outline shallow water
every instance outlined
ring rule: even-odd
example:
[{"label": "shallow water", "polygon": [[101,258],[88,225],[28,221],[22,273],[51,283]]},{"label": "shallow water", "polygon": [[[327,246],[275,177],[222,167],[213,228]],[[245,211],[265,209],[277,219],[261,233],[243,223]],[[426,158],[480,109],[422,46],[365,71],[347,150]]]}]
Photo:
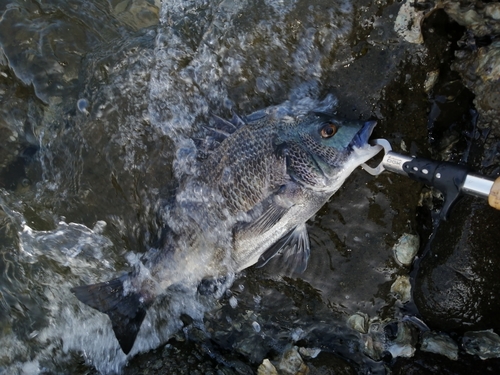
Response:
[{"label": "shallow water", "polygon": [[[267,1],[137,1],[25,2],[12,1],[0,6],[1,88],[0,207],[0,373],[10,374],[116,372],[138,373],[143,365],[151,370],[184,373],[225,369],[239,373],[253,373],[264,358],[275,358],[292,344],[336,354],[323,366],[361,373],[386,373],[387,353],[366,353],[364,346],[369,337],[387,337],[374,331],[416,313],[412,303],[404,305],[391,290],[395,278],[410,271],[395,262],[391,248],[404,233],[417,233],[416,210],[421,186],[397,176],[372,177],[358,169],[329,203],[308,223],[312,252],[308,268],[301,276],[286,270],[277,258],[263,268],[244,271],[221,299],[173,292],[151,307],[130,357],[148,351],[147,361],[165,361],[152,369],[138,356],[125,368],[128,359],[120,350],[106,316],[80,304],[69,291],[72,286],[108,280],[129,270],[158,238],[161,207],[174,193],[178,181],[196,170],[194,142],[212,113],[230,119],[232,111],[245,115],[279,103],[284,110],[308,111],[330,94],[328,106],[337,102],[338,114],[353,118],[379,118],[376,136],[388,137],[398,151],[426,153],[429,141],[427,109],[432,105],[423,89],[424,76],[442,62],[423,45],[407,44],[392,29],[400,4],[391,2]],[[370,316],[374,335],[362,334],[348,326],[348,317],[358,311]],[[152,351],[176,336],[160,354]],[[432,136],[438,135],[439,127],[430,126]],[[386,340],[385,352],[391,348],[391,339]]]}]

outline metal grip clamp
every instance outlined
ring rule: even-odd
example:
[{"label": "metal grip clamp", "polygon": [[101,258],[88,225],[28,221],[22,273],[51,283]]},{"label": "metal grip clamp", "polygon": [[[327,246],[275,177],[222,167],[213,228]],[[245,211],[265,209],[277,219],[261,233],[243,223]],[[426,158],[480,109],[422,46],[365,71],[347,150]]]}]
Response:
[{"label": "metal grip clamp", "polygon": [[404,155],[393,152],[390,143],[384,139],[376,139],[370,142],[373,145],[380,145],[385,153],[382,161],[377,167],[373,168],[364,163],[360,166],[372,175],[377,175],[381,173],[385,170],[406,176],[412,179],[434,187],[442,192],[444,196],[444,202],[440,215],[444,220],[448,215],[449,211],[453,205],[462,194],[466,194],[488,198],[489,204],[496,209],[500,209],[500,177],[495,181],[491,178],[470,172],[469,167],[455,163],[443,161],[437,161],[429,159]]}]

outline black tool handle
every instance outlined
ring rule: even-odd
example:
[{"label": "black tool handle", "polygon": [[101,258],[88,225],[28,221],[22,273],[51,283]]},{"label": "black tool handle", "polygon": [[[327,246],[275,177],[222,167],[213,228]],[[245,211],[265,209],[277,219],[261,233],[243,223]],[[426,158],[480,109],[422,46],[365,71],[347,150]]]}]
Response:
[{"label": "black tool handle", "polygon": [[411,160],[404,163],[402,167],[404,171],[410,178],[436,188],[442,192],[444,196],[444,203],[440,215],[443,219],[447,218],[450,209],[460,196],[465,181],[469,172],[467,167],[459,164],[441,161],[437,161],[416,157]]}]

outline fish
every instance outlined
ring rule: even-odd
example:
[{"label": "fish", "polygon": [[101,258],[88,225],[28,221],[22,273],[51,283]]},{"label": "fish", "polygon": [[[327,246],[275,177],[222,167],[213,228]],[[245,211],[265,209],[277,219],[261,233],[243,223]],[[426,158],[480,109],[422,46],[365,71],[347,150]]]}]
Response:
[{"label": "fish", "polygon": [[201,294],[213,292],[210,280],[222,280],[251,266],[261,267],[277,256],[294,271],[304,272],[311,252],[306,223],[330,198],[341,186],[354,169],[377,154],[381,148],[369,145],[368,140],[375,126],[375,121],[346,120],[329,113],[311,111],[304,114],[278,116],[263,112],[246,118],[235,115],[228,121],[214,115],[213,123],[206,127],[206,136],[197,140],[199,151],[198,169],[180,182],[174,198],[161,215],[164,225],[164,234],[159,245],[149,250],[136,268],[129,273],[112,280],[91,285],[76,286],[70,290],[79,301],[109,316],[114,333],[123,352],[127,354],[131,351],[148,309],[158,297],[177,287],[187,288]]}]

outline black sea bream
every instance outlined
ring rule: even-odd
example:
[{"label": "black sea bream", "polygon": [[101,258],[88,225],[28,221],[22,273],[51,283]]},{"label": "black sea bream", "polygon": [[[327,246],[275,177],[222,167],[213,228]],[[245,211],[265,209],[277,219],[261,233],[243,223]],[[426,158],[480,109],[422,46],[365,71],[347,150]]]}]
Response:
[{"label": "black sea bream", "polygon": [[130,352],[148,308],[156,297],[177,286],[196,289],[205,280],[215,280],[242,270],[255,264],[264,264],[278,253],[298,271],[305,270],[310,250],[305,222],[315,214],[339,188],[355,168],[375,155],[379,149],[368,145],[367,141],[376,122],[345,121],[326,113],[313,113],[297,117],[265,115],[245,121],[235,115],[231,123],[218,118],[212,130],[211,145],[200,161],[198,172],[182,181],[173,202],[164,215],[166,232],[162,246],[149,251],[140,267],[129,274],[107,282],[73,288],[73,292],[79,300],[109,316],[116,336],[124,354]]}]

